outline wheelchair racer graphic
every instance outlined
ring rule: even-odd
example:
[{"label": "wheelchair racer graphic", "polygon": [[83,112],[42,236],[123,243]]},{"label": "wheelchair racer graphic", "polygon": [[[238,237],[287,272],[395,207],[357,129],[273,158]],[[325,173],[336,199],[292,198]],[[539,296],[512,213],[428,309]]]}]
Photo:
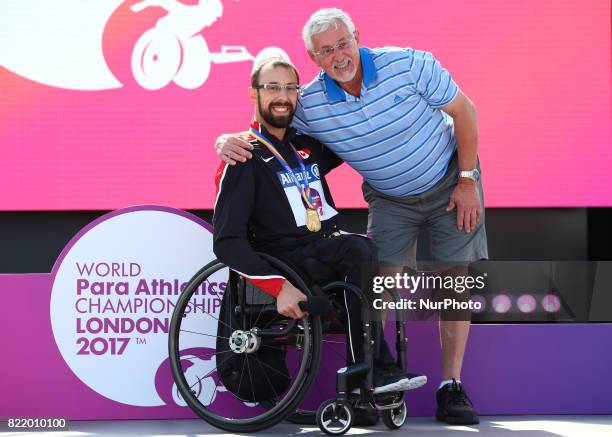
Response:
[{"label": "wheelchair racer graphic", "polygon": [[[224,385],[217,385],[215,380],[212,375],[216,370],[216,360],[214,356],[206,360],[194,355],[183,355],[180,362],[188,367],[184,374],[187,382],[197,397],[203,405],[207,406],[213,403],[218,392],[226,392]],[[186,406],[186,403],[180,394],[175,382],[172,387],[172,396],[175,403],[180,406]]]},{"label": "wheelchair racer graphic", "polygon": [[[169,13],[159,19],[155,25],[143,33],[134,46],[131,59],[132,72],[137,83],[145,89],[154,90],[161,89],[172,81],[183,88],[190,89],[198,88],[205,83],[210,73],[212,63],[218,64],[232,62],[255,61],[257,58],[250,54],[245,46],[222,46],[221,51],[211,53],[204,38],[199,32],[210,26],[222,16],[223,6],[220,0],[201,0],[196,5],[186,5],[177,0],[144,0],[131,6],[131,10],[137,13],[149,7],[160,7]],[[262,50],[258,57],[273,50],[286,54],[279,48],[269,47]]]},{"label": "wheelchair racer graphic", "polygon": [[[182,366],[187,368],[184,375],[190,388],[201,403],[205,406],[209,406],[214,403],[218,393],[228,392],[226,388],[222,383],[217,384],[217,379],[212,375],[216,373],[216,356],[213,355],[208,359],[191,354],[187,354],[180,357]],[[177,387],[176,383],[172,384],[172,398],[175,404],[181,406],[187,406]],[[242,404],[248,407],[254,407],[259,404],[255,402],[243,402]]]}]

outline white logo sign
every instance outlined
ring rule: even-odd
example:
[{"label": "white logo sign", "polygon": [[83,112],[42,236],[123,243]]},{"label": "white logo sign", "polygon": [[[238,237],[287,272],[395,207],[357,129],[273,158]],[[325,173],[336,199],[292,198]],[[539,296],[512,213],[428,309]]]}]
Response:
[{"label": "white logo sign", "polygon": [[[53,334],[63,359],[81,381],[101,395],[118,402],[136,406],[159,406],[165,403],[160,396],[156,387],[156,375],[162,364],[168,357],[168,331],[174,305],[185,283],[202,267],[213,259],[211,232],[181,211],[142,208],[111,213],[81,236],[59,261],[53,284],[50,309]],[[220,305],[218,290],[204,289],[197,298],[202,311],[212,314],[218,313]],[[214,361],[194,360],[192,373],[202,376],[209,376],[216,365]],[[210,378],[203,381],[200,390],[209,400],[215,393],[214,381]],[[202,329],[214,332],[217,328],[216,319],[204,316]],[[174,399],[179,405],[184,403],[173,394],[167,393],[166,399]]]}]

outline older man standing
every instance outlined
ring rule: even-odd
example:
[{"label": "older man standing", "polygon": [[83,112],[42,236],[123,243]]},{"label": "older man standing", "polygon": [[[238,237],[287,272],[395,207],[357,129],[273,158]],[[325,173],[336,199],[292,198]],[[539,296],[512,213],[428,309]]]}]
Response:
[{"label": "older man standing", "polygon": [[[305,86],[295,114],[293,126],[323,143],[364,177],[363,194],[369,206],[368,231],[377,246],[381,263],[387,266],[381,274],[393,274],[404,266],[415,266],[417,237],[423,226],[429,233],[433,258],[438,261],[466,263],[488,257],[484,219],[483,198],[477,154],[477,120],[474,105],[460,90],[449,74],[430,53],[412,49],[388,48],[377,49],[359,48],[359,33],[349,16],[341,10],[333,8],[316,11],[304,26],[303,36],[310,57],[322,70],[314,80]],[[437,392],[437,419],[451,424],[474,424],[480,421],[459,379],[470,326],[470,321],[440,320],[440,335],[443,360],[443,377]],[[224,135],[217,140],[216,147],[221,158],[231,164],[251,158],[250,145],[236,135]]]}]

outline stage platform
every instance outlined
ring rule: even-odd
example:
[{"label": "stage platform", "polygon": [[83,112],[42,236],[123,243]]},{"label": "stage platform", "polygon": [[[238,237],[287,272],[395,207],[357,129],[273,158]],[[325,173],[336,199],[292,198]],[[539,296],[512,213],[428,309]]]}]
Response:
[{"label": "stage platform", "polygon": [[[586,436],[601,437],[612,436],[612,415],[606,415],[549,415],[543,416],[530,415],[526,416],[482,416],[480,425],[470,426],[450,426],[438,423],[431,417],[410,418],[400,431],[390,431],[381,423],[374,427],[363,428],[353,427],[346,435],[372,436],[385,434],[394,436],[407,435],[414,437],[428,436],[426,437],[466,436],[473,435],[490,437],[582,437]],[[67,431],[45,432],[0,432],[0,436],[73,437],[217,437],[234,435],[217,429],[200,420],[184,419],[182,420],[135,420],[71,421]],[[317,427],[282,423],[266,431],[251,435],[259,437],[278,436],[320,436],[324,435]],[[4,422],[2,429],[7,429]]]}]

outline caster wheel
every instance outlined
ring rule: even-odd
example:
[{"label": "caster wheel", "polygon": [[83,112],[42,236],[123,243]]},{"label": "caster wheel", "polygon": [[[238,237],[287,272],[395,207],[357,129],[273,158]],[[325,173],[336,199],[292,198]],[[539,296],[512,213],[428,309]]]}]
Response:
[{"label": "caster wheel", "polygon": [[403,401],[401,405],[393,409],[383,411],[383,421],[386,426],[390,429],[398,429],[404,425],[407,415],[407,410],[405,401]]},{"label": "caster wheel", "polygon": [[316,415],[317,424],[321,430],[327,435],[336,436],[342,435],[350,429],[354,420],[354,413],[350,404],[346,401],[342,400],[331,399],[322,403],[318,409]]}]

